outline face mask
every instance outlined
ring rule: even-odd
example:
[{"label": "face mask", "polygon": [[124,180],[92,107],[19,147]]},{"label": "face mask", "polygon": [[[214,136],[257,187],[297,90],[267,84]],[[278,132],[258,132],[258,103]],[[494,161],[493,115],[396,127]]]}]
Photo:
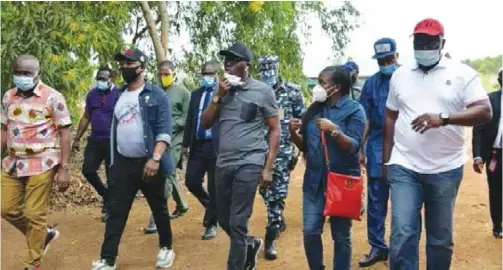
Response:
[{"label": "face mask", "polygon": [[389,64],[391,65],[383,66],[379,66],[380,71],[381,73],[386,75],[390,75],[397,69],[397,65],[395,64]]},{"label": "face mask", "polygon": [[440,58],[440,51],[438,50],[415,50],[414,53],[415,54],[415,58],[418,64],[425,67],[429,67],[439,62]]},{"label": "face mask", "polygon": [[277,84],[277,77],[273,76],[271,77],[264,77],[263,76],[262,81],[265,83],[271,86],[273,86]]},{"label": "face mask", "polygon": [[244,85],[244,82],[242,82],[240,77],[227,73],[224,73],[225,80],[226,78],[232,86],[240,86]]},{"label": "face mask", "polygon": [[173,75],[164,75],[162,76],[161,77],[161,83],[164,88],[166,88],[172,85],[174,81],[174,79]]},{"label": "face mask", "polygon": [[98,80],[96,83],[96,87],[102,91],[105,91],[109,89],[109,83],[106,81]]},{"label": "face mask", "polygon": [[139,75],[139,73],[137,73],[137,71],[139,67],[129,67],[127,68],[123,67],[125,68],[120,68],[120,70],[122,77],[127,84],[129,84],[135,81]]},{"label": "face mask", "polygon": [[214,86],[216,82],[216,78],[212,76],[202,76],[200,81],[200,85],[203,87],[208,87],[206,88],[212,87]]},{"label": "face mask", "polygon": [[16,87],[22,91],[28,91],[34,88],[36,85],[35,81],[35,77],[19,76],[14,75],[13,78],[13,82],[16,86]]}]

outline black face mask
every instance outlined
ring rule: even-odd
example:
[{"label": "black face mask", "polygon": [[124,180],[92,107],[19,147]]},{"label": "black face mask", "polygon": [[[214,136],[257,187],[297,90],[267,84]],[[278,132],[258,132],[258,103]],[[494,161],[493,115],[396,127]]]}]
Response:
[{"label": "black face mask", "polygon": [[137,71],[139,67],[139,66],[137,67],[131,67],[125,68],[127,67],[120,68],[120,70],[122,77],[127,84],[129,84],[133,82],[138,78],[139,74]]}]

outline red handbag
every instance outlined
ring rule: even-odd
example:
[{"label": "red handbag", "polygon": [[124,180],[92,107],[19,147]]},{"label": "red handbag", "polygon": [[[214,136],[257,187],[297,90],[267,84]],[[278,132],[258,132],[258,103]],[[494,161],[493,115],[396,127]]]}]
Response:
[{"label": "red handbag", "polygon": [[321,131],[321,137],[324,150],[326,166],[327,166],[327,182],[325,194],[325,199],[324,216],[331,216],[348,218],[360,221],[361,217],[362,189],[363,189],[361,176],[352,176],[335,173],[330,171],[330,163],[324,131]]}]

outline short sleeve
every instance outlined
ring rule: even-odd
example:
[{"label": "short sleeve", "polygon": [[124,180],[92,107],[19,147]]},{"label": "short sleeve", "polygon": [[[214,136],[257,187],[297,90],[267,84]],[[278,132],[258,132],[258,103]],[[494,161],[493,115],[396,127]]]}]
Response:
[{"label": "short sleeve", "polygon": [[8,108],[9,96],[9,92],[6,92],[2,99],[2,103],[1,120],[1,125],[4,126],[4,125],[6,126],[8,122]]},{"label": "short sleeve", "polygon": [[264,115],[264,118],[267,119],[278,115],[279,113],[279,108],[276,99],[274,91],[272,88],[268,87],[263,96],[262,102],[262,106]]},{"label": "short sleeve", "polygon": [[89,116],[91,116],[92,108],[91,101],[90,103],[91,99],[91,96],[92,92],[93,91],[89,92],[86,98],[85,107],[85,113]]},{"label": "short sleeve", "polygon": [[464,89],[463,90],[463,95],[462,97],[464,106],[466,107],[475,102],[482,100],[488,99],[488,95],[483,87],[482,83],[478,74],[475,74],[472,79],[468,81]]},{"label": "short sleeve", "polygon": [[53,94],[50,98],[50,106],[52,113],[52,119],[55,124],[58,128],[65,127],[71,125],[71,118],[65,99],[63,95],[59,93],[55,93],[57,94]]},{"label": "short sleeve", "polygon": [[398,99],[397,96],[398,92],[396,88],[396,74],[394,74],[391,79],[390,82],[390,88],[388,96],[386,103],[386,107],[390,110],[394,111],[398,111],[399,109]]}]

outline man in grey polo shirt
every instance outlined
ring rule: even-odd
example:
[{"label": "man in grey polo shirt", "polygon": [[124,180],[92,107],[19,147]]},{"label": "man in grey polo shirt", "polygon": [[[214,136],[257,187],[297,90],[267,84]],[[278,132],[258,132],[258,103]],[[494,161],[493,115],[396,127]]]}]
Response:
[{"label": "man in grey polo shirt", "polygon": [[[201,123],[203,127],[210,128],[216,121],[219,128],[219,142],[216,169],[216,197],[218,222],[230,237],[231,241],[227,265],[228,270],[255,269],[258,255],[263,243],[262,239],[248,236],[248,221],[252,213],[256,190],[259,183],[264,187],[271,184],[274,164],[279,149],[280,135],[281,129],[278,115],[279,111],[273,89],[269,86],[252,78],[249,73],[249,66],[253,56],[250,50],[242,42],[237,42],[228,49],[219,53],[225,58],[224,63],[225,73],[220,82],[218,90],[212,101],[201,116]],[[269,143],[264,139],[264,125],[269,127]]]}]

